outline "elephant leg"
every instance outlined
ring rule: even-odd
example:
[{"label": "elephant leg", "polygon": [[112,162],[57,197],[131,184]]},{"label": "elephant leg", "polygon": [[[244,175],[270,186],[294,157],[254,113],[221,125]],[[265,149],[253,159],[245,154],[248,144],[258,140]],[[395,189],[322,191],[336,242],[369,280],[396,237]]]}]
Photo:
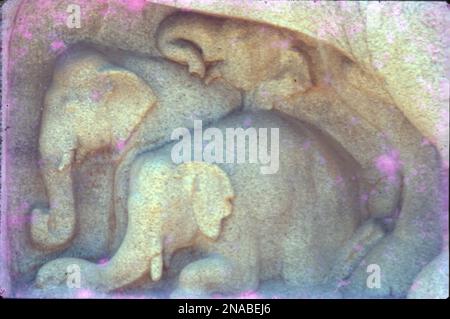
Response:
[{"label": "elephant leg", "polygon": [[75,289],[86,289],[95,290],[97,280],[99,279],[98,266],[96,264],[83,259],[67,257],[51,260],[42,266],[37,273],[35,281],[35,287],[39,289],[45,289],[43,290],[58,288],[62,288],[70,290]]},{"label": "elephant leg", "polygon": [[[43,250],[54,250],[64,248],[74,236],[76,223],[74,198],[71,171],[71,165],[66,163],[59,162],[60,170],[55,167],[47,167],[43,169],[43,177],[49,200],[49,209],[36,208],[32,211],[31,226],[31,236],[33,243]],[[71,160],[66,158],[65,161],[71,162]]]},{"label": "elephant leg", "polygon": [[[162,254],[160,241],[157,237],[149,222],[152,218],[151,212],[154,207],[151,201],[148,200],[148,196],[142,195],[147,193],[138,191],[128,197],[128,222],[127,231],[123,240],[116,253],[109,262],[101,267],[99,272],[102,283],[102,290],[110,291],[118,289],[131,284],[139,280],[148,280],[156,275],[149,271],[155,271],[156,265],[162,267],[161,258]],[[159,279],[162,269],[157,269]],[[131,183],[135,183],[134,178]]]},{"label": "elephant leg", "polygon": [[74,266],[79,269],[80,279],[80,288],[88,289],[99,292],[108,292],[116,290],[129,285],[141,279],[150,277],[145,276],[148,272],[150,264],[150,259],[146,252],[148,249],[147,240],[138,240],[139,234],[135,234],[127,233],[123,242],[116,254],[106,264],[96,264],[83,259],[73,258],[61,258],[53,260],[44,265],[38,272],[36,279],[36,283],[39,288],[44,289],[54,288],[54,286],[65,287],[68,280],[68,270]]},{"label": "elephant leg", "polygon": [[107,264],[98,266],[98,288],[103,291],[113,291],[127,286],[141,280],[149,280],[148,272],[149,270],[150,262],[146,255],[135,255],[129,251],[127,253],[126,249],[133,249],[133,247],[121,247],[122,250],[117,253]]},{"label": "elephant leg", "polygon": [[[342,291],[346,296],[383,297],[405,297],[415,277],[426,264],[440,252],[442,241],[442,232],[439,213],[440,208],[438,194],[438,173],[433,171],[434,160],[430,157],[426,162],[431,167],[425,166],[421,174],[406,174],[403,193],[403,203],[399,217],[395,222],[395,229],[378,243],[350,277],[349,285]],[[380,272],[380,287],[368,287],[367,282],[368,277],[367,266],[373,264],[378,265]],[[410,171],[407,166],[405,172]],[[416,156],[420,157],[417,151]]]},{"label": "elephant leg", "polygon": [[364,170],[361,184],[362,192],[362,196],[361,200],[365,201],[368,212],[370,218],[393,218],[399,208],[400,199],[402,188],[403,178],[398,171],[389,175],[383,174],[374,165],[370,168]]},{"label": "elephant leg", "polygon": [[188,264],[181,272],[177,289],[171,294],[171,298],[201,298],[208,297],[213,293],[227,293],[235,291],[253,290],[257,288],[257,272],[251,269],[244,271],[230,260],[220,255],[214,255]]},{"label": "elephant leg", "polygon": [[328,284],[334,289],[338,288],[352,273],[358,266],[366,255],[384,238],[385,234],[383,228],[378,221],[374,219],[370,219],[360,226],[350,239],[339,252],[333,267],[325,281],[327,286]]}]

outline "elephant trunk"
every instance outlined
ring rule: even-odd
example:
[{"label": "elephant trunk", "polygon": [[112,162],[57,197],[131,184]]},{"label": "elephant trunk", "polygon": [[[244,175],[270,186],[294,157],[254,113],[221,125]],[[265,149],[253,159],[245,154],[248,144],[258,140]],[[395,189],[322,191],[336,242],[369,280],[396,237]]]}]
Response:
[{"label": "elephant trunk", "polygon": [[157,281],[161,278],[163,265],[161,236],[157,223],[152,223],[157,216],[149,216],[149,211],[141,211],[148,216],[135,216],[136,210],[131,210],[129,216],[127,231],[122,243],[116,253],[106,265],[98,265],[98,283],[102,290],[111,291],[122,287],[142,279],[150,270],[150,276],[153,281]]},{"label": "elephant trunk", "polygon": [[65,248],[69,244],[75,233],[75,229],[76,223],[72,179],[70,167],[66,167],[59,170],[53,167],[46,167],[43,171],[43,177],[49,200],[49,207],[48,212],[37,208],[33,210],[31,220],[31,236],[33,243],[43,250],[53,250]]}]

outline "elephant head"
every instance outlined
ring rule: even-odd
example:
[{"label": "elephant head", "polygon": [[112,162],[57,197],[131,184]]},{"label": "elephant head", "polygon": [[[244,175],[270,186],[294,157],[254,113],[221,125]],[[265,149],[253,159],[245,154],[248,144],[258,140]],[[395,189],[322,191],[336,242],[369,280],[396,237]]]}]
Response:
[{"label": "elephant head", "polygon": [[103,56],[91,51],[77,51],[60,60],[56,66],[52,82],[45,97],[39,140],[42,174],[49,201],[49,209],[35,208],[32,213],[31,236],[33,243],[43,250],[52,250],[64,248],[75,234],[75,207],[71,171],[74,161],[82,161],[87,154],[108,147],[116,150],[130,138],[142,120],[156,103],[156,97],[146,82],[133,73],[121,68],[116,67],[105,60]]},{"label": "elephant head", "polygon": [[37,274],[36,282],[40,288],[51,288],[64,285],[67,279],[67,267],[74,264],[80,266],[86,273],[83,284],[88,288],[106,291],[114,290],[128,285],[136,281],[149,271],[152,281],[157,281],[161,278],[164,264],[168,266],[171,255],[178,249],[194,245],[196,240],[215,241],[220,235],[222,220],[232,214],[232,200],[234,193],[228,177],[218,166],[201,162],[191,162],[174,167],[165,163],[149,160],[144,156],[136,160],[131,172],[130,187],[130,195],[128,199],[128,228],[123,241],[117,252],[107,264],[99,265],[81,259],[63,258],[53,260],[43,266]]},{"label": "elephant head", "polygon": [[[142,165],[134,180],[132,171],[131,192],[129,200],[129,217],[137,221],[142,217],[147,225],[147,245],[151,259],[150,272],[152,280],[157,281],[161,276],[163,257],[167,267],[171,255],[178,249],[192,245],[199,235],[210,241],[217,240],[220,234],[222,220],[232,214],[232,206],[231,201],[234,196],[234,192],[227,175],[216,165],[200,162],[191,162],[179,165],[175,168],[164,169],[150,162],[146,162]],[[129,223],[126,239],[141,235],[134,233],[134,225]],[[184,226],[180,230],[180,225]]]},{"label": "elephant head", "polygon": [[[268,26],[192,13],[169,15],[160,25],[157,32],[157,46],[162,56],[172,61],[188,66],[189,73],[204,79],[206,85],[217,79],[221,79],[239,90],[250,91],[259,89],[264,96],[270,95],[275,91],[285,97],[300,92],[304,92],[312,86],[306,53],[298,49],[300,42],[293,34],[289,34]],[[284,92],[280,92],[280,87],[283,87]]]}]

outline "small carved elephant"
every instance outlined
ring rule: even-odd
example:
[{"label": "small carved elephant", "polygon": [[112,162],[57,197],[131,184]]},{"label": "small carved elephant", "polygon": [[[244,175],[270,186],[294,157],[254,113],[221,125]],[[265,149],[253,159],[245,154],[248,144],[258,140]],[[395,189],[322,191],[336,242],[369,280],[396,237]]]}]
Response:
[{"label": "small carved elephant", "polygon": [[[193,247],[202,253],[203,259],[194,260],[181,270],[177,289],[172,293],[173,297],[184,295],[203,296],[213,293],[231,293],[257,288],[260,280],[282,277],[288,283],[306,288],[321,284],[332,269],[340,248],[349,240],[360,222],[357,185],[352,181],[355,168],[345,156],[336,152],[333,145],[324,142],[318,132],[288,123],[272,113],[260,111],[229,116],[214,125],[223,133],[228,128],[242,127],[250,122],[256,130],[263,128],[279,128],[279,171],[273,174],[261,174],[259,163],[220,163],[192,162],[175,165],[171,159],[172,143],[138,157],[131,170],[128,204],[128,227],[124,240],[116,253],[106,265],[98,265],[81,259],[61,258],[49,262],[39,270],[36,280],[37,286],[48,287],[62,285],[67,279],[66,266],[76,263],[82,268],[85,288],[110,291],[150,278],[154,281],[161,280],[164,267],[168,267],[172,255],[183,247]],[[277,142],[272,139],[268,149],[259,151],[274,152]]]},{"label": "small carved elephant", "polygon": [[75,161],[80,162],[89,153],[109,147],[115,146],[128,140],[139,124],[156,103],[156,97],[146,82],[133,73],[110,64],[103,56],[91,50],[79,50],[70,53],[57,64],[51,85],[46,93],[40,131],[39,144],[42,171],[49,202],[50,209],[35,208],[32,212],[31,237],[34,244],[45,250],[63,249],[74,235],[76,222],[75,209],[71,170]]},{"label": "small carved elephant", "polygon": [[297,93],[304,92],[311,87],[307,55],[299,49],[300,43],[293,33],[265,25],[236,20],[226,19],[191,13],[183,13],[170,16],[163,21],[158,28],[157,39],[158,49],[164,57],[178,63],[187,65],[190,73],[204,79],[206,84],[220,78],[233,86],[246,92],[246,105],[257,104],[259,108],[271,109],[273,100],[282,99]]}]

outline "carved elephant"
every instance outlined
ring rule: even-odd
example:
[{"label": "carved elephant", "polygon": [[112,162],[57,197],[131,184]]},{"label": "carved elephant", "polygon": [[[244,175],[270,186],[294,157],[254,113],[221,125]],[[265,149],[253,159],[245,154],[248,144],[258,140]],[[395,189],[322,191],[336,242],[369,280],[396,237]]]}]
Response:
[{"label": "carved elephant", "polygon": [[64,248],[74,236],[76,224],[76,216],[72,180],[72,172],[75,162],[81,162],[88,154],[107,148],[118,150],[119,146],[127,141],[146,115],[155,106],[156,98],[151,88],[139,77],[133,73],[109,63],[102,55],[91,50],[78,50],[69,53],[57,63],[51,84],[45,96],[39,139],[40,162],[42,174],[49,202],[49,210],[37,207],[32,210],[31,239],[40,249],[51,251]]},{"label": "carved elephant", "polygon": [[[347,278],[349,284],[342,288],[345,297],[405,297],[415,277],[424,265],[435,257],[440,251],[442,243],[440,213],[441,206],[440,187],[440,174],[441,160],[437,151],[405,117],[400,110],[385,101],[365,95],[359,88],[340,82],[340,90],[347,92],[351,99],[347,98],[337,90],[312,90],[306,94],[296,96],[285,102],[274,105],[275,109],[300,119],[327,133],[348,151],[362,167],[362,174],[359,180],[361,191],[361,202],[365,203],[362,213],[380,224],[388,234],[368,254]],[[367,275],[366,268],[367,264],[378,264],[381,270],[381,286],[376,289],[369,289],[366,284]],[[346,73],[340,75],[345,80]]]},{"label": "carved elephant", "polygon": [[[190,73],[203,77],[207,83],[216,78],[222,78],[232,85],[244,91],[244,106],[259,109],[279,109],[287,111],[300,104],[294,102],[305,97],[309,102],[311,97],[318,98],[319,103],[331,96],[328,91],[332,90],[326,78],[332,74],[334,78],[344,77],[361,71],[351,58],[328,45],[322,44],[294,32],[239,20],[227,19],[192,13],[182,13],[169,16],[160,24],[157,34],[157,43],[159,50],[164,57],[175,62],[188,65]],[[377,155],[367,154],[358,150],[353,153],[351,138],[348,144],[348,128],[346,123],[334,122],[317,123],[311,122],[330,134],[337,130],[346,134],[343,145],[363,165],[364,173],[361,183],[364,187],[361,196],[368,197],[366,214],[389,216],[395,211],[399,204],[401,177],[397,176],[386,183],[386,177],[374,167],[373,162],[388,147],[379,136],[370,141]],[[372,134],[376,129],[370,125],[366,125],[364,135]],[[339,115],[341,109],[329,109],[331,116]],[[372,84],[373,80],[367,76],[362,80]],[[357,115],[351,108],[352,115],[348,122]],[[317,111],[312,115],[318,117],[323,116]],[[301,114],[301,110],[295,110],[291,113]],[[302,115],[296,117],[304,121]],[[282,109],[279,104],[288,106]],[[349,106],[344,106],[347,112]],[[339,142],[343,141],[338,135]]]},{"label": "carved elephant", "polygon": [[[183,247],[194,247],[205,257],[192,261],[180,272],[178,287],[171,296],[191,295],[201,296],[216,292],[229,293],[257,288],[260,281],[281,276],[288,283],[305,288],[323,284],[338,257],[338,251],[350,238],[362,220],[357,196],[358,190],[353,178],[358,169],[354,162],[343,153],[336,152],[333,145],[325,142],[319,132],[290,123],[271,113],[261,111],[228,116],[213,125],[223,132],[228,128],[242,127],[250,119],[253,128],[279,128],[279,169],[277,173],[268,175],[261,174],[259,163],[222,163],[190,162],[176,165],[171,158],[173,142],[153,152],[141,154],[133,165],[130,178],[130,193],[128,199],[128,227],[124,240],[116,253],[106,265],[99,265],[77,258],[60,258],[45,264],[37,274],[36,285],[47,288],[63,285],[67,279],[67,267],[71,264],[79,264],[85,279],[84,286],[96,290],[111,291],[150,278],[155,282],[162,277],[163,269],[169,267],[171,256]],[[274,151],[276,143],[271,139],[269,150]],[[248,146],[244,151],[249,155]]]},{"label": "carved elephant", "polygon": [[[333,138],[355,158],[363,169],[359,179],[361,201],[365,204],[361,213],[381,225],[390,235],[378,246],[374,248],[365,262],[379,264],[383,272],[381,289],[368,289],[366,285],[366,270],[363,265],[355,270],[349,285],[342,288],[351,296],[386,297],[393,296],[404,297],[414,278],[423,266],[439,253],[442,243],[439,212],[440,208],[440,172],[441,162],[437,151],[395,105],[392,95],[388,92],[383,78],[357,62],[351,53],[345,53],[319,41],[309,41],[293,33],[273,31],[265,26],[238,20],[229,20],[193,14],[179,14],[165,19],[158,30],[158,47],[163,56],[178,63],[187,64],[191,73],[206,77],[207,82],[219,76],[245,91],[257,91],[258,79],[264,79],[264,69],[276,74],[271,67],[278,68],[277,63],[271,64],[280,52],[289,52],[293,50],[269,50],[273,39],[284,41],[296,51],[301,51],[303,60],[307,61],[310,84],[307,90],[292,91],[281,99],[272,100],[265,106],[258,98],[250,102],[257,107],[275,109],[315,126]],[[402,263],[395,262],[395,256],[402,255]],[[297,60],[291,68],[303,64]]]},{"label": "carved elephant", "polygon": [[221,79],[246,93],[246,104],[250,106],[256,102],[261,107],[271,108],[273,100],[282,99],[299,92],[304,92],[311,87],[307,57],[302,52],[300,42],[294,37],[292,32],[274,28],[267,25],[256,24],[244,21],[220,18],[191,13],[183,13],[167,17],[160,25],[157,32],[157,45],[159,50],[164,57],[175,62],[186,65],[190,73],[204,79],[207,84],[217,79]]}]

